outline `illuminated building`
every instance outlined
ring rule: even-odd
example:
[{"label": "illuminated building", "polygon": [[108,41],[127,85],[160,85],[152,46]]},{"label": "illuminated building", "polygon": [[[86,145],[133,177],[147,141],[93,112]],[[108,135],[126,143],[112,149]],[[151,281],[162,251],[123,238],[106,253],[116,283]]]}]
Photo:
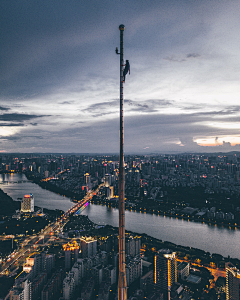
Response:
[{"label": "illuminated building", "polygon": [[114,187],[112,186],[110,186],[106,188],[106,196],[108,200],[109,198],[109,200],[114,197]]},{"label": "illuminated building", "polygon": [[110,197],[113,198],[114,196],[114,188],[115,187],[111,186],[109,187],[111,192],[110,193]]},{"label": "illuminated building", "polygon": [[76,262],[78,258],[79,248],[79,246],[76,241],[73,241],[71,244],[70,242],[68,243],[63,245],[63,249],[65,253],[65,269],[70,269],[72,264],[72,260],[74,260]]},{"label": "illuminated building", "polygon": [[42,270],[42,255],[46,254],[44,253],[37,255],[33,255],[32,257],[28,257],[26,260],[26,264],[24,265],[23,270],[26,272],[31,273],[31,279],[35,278],[39,272],[40,273]]},{"label": "illuminated building", "polygon": [[105,174],[105,186],[107,187],[111,186],[111,175],[109,174]]},{"label": "illuminated building", "polygon": [[239,300],[239,296],[240,280],[240,273],[238,269],[232,264],[230,262],[225,264],[226,270],[226,300]]},{"label": "illuminated building", "polygon": [[44,252],[43,252],[40,254],[31,256],[26,259],[26,263],[23,267],[23,271],[29,273],[30,275],[29,279],[30,278],[33,280],[40,272],[45,271],[46,271],[48,275],[55,266],[55,255],[53,254],[47,254]]},{"label": "illuminated building", "polygon": [[81,243],[81,248],[82,258],[88,258],[92,256],[96,255],[97,251],[97,240],[91,237],[83,237],[80,239]]},{"label": "illuminated building", "polygon": [[87,187],[88,190],[91,189],[91,175],[90,177],[89,173],[85,173],[87,174],[84,174],[85,178],[85,183]]},{"label": "illuminated building", "polygon": [[21,212],[34,212],[34,199],[32,194],[28,194],[26,195],[25,195],[21,204]]},{"label": "illuminated building", "polygon": [[175,253],[168,249],[162,249],[158,251],[159,252],[155,255],[154,262],[154,284],[159,288],[166,293],[167,291],[168,293],[168,299],[170,299],[170,293],[172,285],[176,282],[177,282],[177,265],[175,257]]}]

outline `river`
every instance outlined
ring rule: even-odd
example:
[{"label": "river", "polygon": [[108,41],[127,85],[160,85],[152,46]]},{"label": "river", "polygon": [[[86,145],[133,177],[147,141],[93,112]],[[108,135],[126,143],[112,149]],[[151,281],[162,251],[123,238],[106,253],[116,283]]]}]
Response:
[{"label": "river", "polygon": [[[218,226],[192,222],[180,219],[154,215],[143,213],[126,211],[126,229],[138,233],[145,233],[158,239],[165,241],[169,241],[179,245],[188,246],[202,249],[211,253],[216,253],[221,254],[226,257],[229,255],[240,259],[240,229],[231,228],[233,229]],[[52,209],[60,209],[66,211],[74,204],[67,198],[46,190],[31,182],[22,174],[0,175],[0,188],[15,200],[22,197],[27,193],[33,193],[36,206]],[[107,224],[118,227],[118,210],[114,208],[109,208],[92,204],[86,207],[81,214],[86,215],[95,223],[104,225]]]},{"label": "river", "polygon": [[74,203],[70,201],[70,199],[66,197],[62,196],[41,188],[40,186],[27,180],[26,176],[23,174],[0,174],[0,188],[11,197],[15,200],[18,200],[18,198],[23,198],[25,194],[32,193],[34,197],[35,206],[43,207],[50,209],[59,209],[65,211],[72,207]]}]

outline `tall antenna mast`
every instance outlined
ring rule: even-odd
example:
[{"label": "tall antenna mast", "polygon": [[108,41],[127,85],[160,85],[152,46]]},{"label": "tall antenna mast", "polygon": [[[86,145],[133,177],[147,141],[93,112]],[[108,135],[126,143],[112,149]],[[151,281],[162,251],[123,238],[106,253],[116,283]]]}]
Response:
[{"label": "tall antenna mast", "polygon": [[125,77],[123,73],[124,73],[123,69],[125,65],[124,62],[124,58],[123,35],[125,26],[121,24],[119,27],[120,33],[120,54],[116,47],[116,53],[120,55],[120,146],[119,169],[119,267],[118,290],[118,300],[127,300],[127,285],[125,267],[125,204],[124,200],[125,196],[125,181],[124,158],[124,129],[123,106],[123,85]]}]

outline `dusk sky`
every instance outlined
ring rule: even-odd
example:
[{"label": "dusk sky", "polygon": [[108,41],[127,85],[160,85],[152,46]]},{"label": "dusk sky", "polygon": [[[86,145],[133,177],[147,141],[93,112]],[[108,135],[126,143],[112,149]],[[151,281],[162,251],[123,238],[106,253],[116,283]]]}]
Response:
[{"label": "dusk sky", "polygon": [[119,55],[115,55],[115,48],[119,46],[119,25],[124,23],[124,58],[129,60],[131,65],[131,74],[127,76],[124,87],[125,111],[125,153],[206,152],[240,150],[240,39],[239,35],[240,21],[240,1],[190,0],[147,0],[94,0],[60,0],[56,1],[2,0],[0,4],[0,125],[0,152],[44,152],[119,153]]}]

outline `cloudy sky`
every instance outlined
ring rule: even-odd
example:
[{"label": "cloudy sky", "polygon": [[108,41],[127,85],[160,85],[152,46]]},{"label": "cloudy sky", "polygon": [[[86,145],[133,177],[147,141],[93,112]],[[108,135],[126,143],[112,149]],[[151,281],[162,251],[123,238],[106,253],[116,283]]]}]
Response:
[{"label": "cloudy sky", "polygon": [[131,65],[131,74],[127,76],[124,88],[125,108],[125,153],[181,152],[203,152],[240,150],[240,39],[239,35],[240,21],[240,1],[190,0],[113,0],[47,0],[36,1],[28,0],[0,0],[0,152],[40,152],[115,153],[119,151],[119,57],[115,53],[115,47],[119,45],[119,24],[125,24],[124,38],[125,54],[124,58],[129,60]]}]

